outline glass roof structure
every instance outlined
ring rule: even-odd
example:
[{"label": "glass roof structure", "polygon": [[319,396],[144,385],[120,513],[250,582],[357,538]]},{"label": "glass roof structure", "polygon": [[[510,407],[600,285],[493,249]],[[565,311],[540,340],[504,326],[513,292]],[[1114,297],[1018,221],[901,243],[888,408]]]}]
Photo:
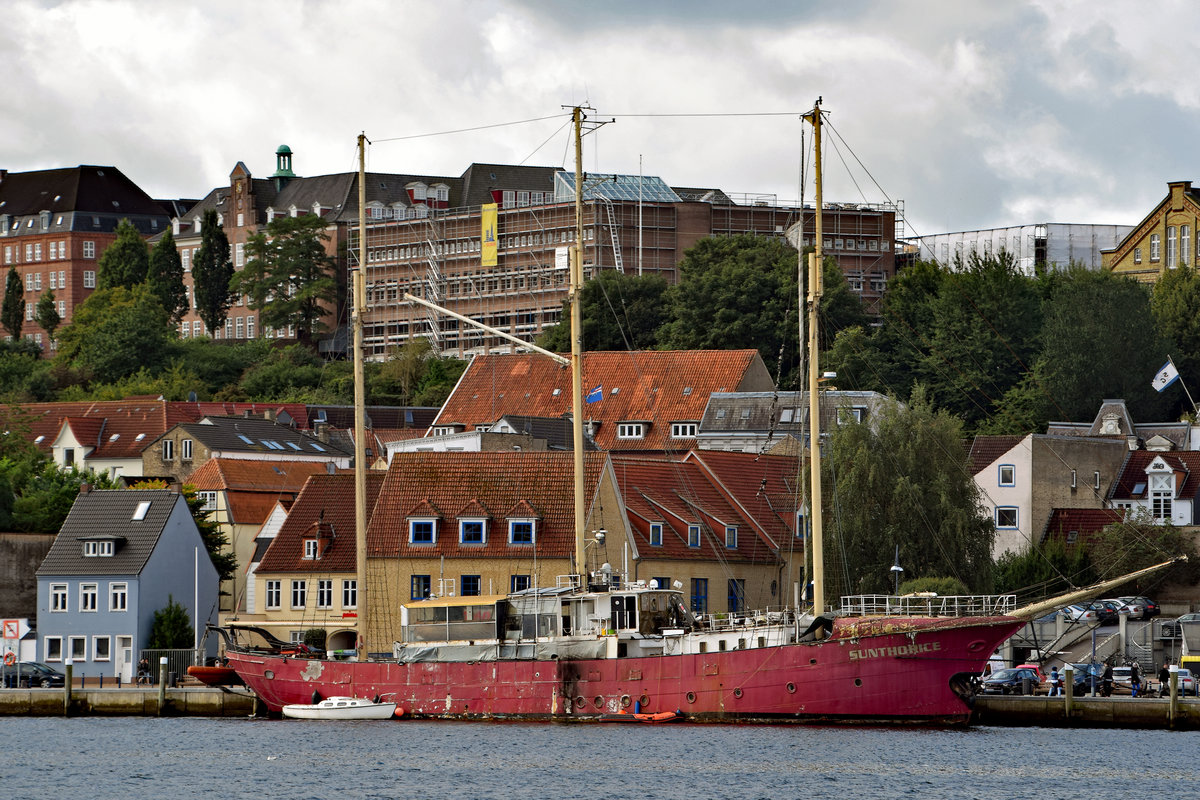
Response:
[{"label": "glass roof structure", "polygon": [[[681,202],[681,198],[660,178],[652,176],[584,173],[583,195],[585,199],[607,198],[613,200],[653,202]],[[555,177],[555,202],[567,202],[575,199],[575,176],[573,172],[559,171]]]}]

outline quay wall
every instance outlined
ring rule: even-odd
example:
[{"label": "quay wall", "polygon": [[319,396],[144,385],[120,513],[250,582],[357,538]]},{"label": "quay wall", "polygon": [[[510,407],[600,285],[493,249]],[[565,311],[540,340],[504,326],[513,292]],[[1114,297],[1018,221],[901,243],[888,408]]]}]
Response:
[{"label": "quay wall", "polygon": [[[225,691],[214,688],[166,688],[164,701],[160,711],[158,688],[145,688],[73,689],[70,696],[67,716],[186,716],[243,717],[253,715],[257,709],[255,696],[247,692]],[[65,689],[6,689],[0,690],[0,716],[64,716]]]},{"label": "quay wall", "polygon": [[1171,698],[1143,697],[1072,697],[1068,714],[1067,697],[986,695],[975,697],[972,708],[971,724],[984,726],[1094,727],[1200,730],[1200,698],[1178,698],[1173,712]]}]

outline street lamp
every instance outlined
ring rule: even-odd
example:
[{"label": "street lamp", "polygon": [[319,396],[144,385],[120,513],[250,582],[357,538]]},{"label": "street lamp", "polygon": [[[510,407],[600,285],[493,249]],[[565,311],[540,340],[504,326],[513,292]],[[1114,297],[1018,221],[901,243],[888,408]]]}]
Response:
[{"label": "street lamp", "polygon": [[899,588],[900,575],[904,572],[903,568],[899,565],[898,556],[898,546],[897,544],[895,554],[895,560],[893,565],[890,569],[893,575],[894,579],[895,594],[899,596],[898,586]]}]

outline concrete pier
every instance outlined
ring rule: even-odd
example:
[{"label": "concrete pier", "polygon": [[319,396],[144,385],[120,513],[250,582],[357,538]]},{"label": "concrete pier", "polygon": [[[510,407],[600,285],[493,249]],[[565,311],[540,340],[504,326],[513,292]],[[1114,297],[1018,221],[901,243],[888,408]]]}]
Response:
[{"label": "concrete pier", "polygon": [[161,692],[157,686],[131,688],[72,688],[67,701],[65,689],[0,689],[0,716],[64,716],[64,704],[68,716],[187,716],[246,717],[255,712],[255,697],[243,687],[226,691],[216,688],[168,688]]},{"label": "concrete pier", "polygon": [[998,726],[1094,727],[1200,730],[1200,700],[1193,698],[1177,698],[1173,707],[1172,698],[1142,697],[1067,697],[986,695],[975,697],[971,724]]}]

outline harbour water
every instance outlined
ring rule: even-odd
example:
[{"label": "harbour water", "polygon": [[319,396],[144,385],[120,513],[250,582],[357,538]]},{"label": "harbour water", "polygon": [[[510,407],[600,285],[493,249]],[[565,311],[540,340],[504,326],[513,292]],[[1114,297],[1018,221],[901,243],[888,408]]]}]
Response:
[{"label": "harbour water", "polygon": [[836,727],[467,723],[451,722],[314,722],[298,720],[94,718],[0,718],[0,785],[6,798],[334,798],[602,798],[606,800],[681,798],[884,800],[909,797],[1002,800],[1099,797],[1200,798],[1200,732],[1020,728],[951,730]]}]

